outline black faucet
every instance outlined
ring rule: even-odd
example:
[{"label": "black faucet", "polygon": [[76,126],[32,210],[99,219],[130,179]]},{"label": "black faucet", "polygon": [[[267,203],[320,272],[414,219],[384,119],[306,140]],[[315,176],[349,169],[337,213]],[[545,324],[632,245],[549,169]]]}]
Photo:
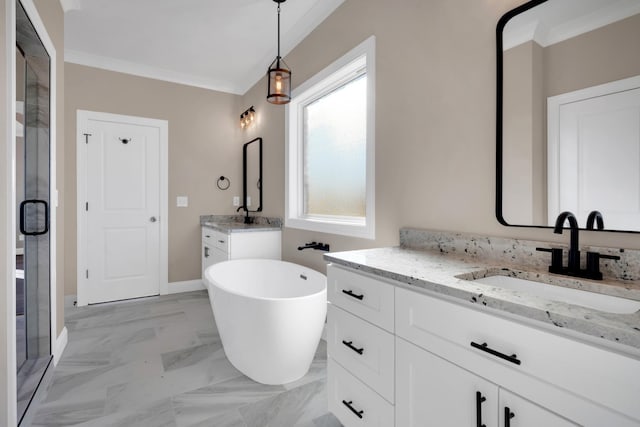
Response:
[{"label": "black faucet", "polygon": [[587,219],[586,229],[590,230],[594,230],[594,222],[598,223],[597,224],[597,229],[599,230],[603,230],[604,228],[604,223],[602,214],[599,211],[595,210],[591,211]]},{"label": "black faucet", "polygon": [[315,242],[307,243],[303,246],[299,246],[297,249],[300,251],[307,249],[311,249],[329,252],[330,248],[329,244],[320,243],[313,241]]},{"label": "black faucet", "polygon": [[[578,224],[575,217],[571,212],[565,211],[558,216],[554,229],[554,233],[559,234],[563,233],[563,227],[566,220],[568,220],[571,232],[568,262],[568,267],[563,267],[562,262],[562,249],[558,248],[546,249],[548,248],[536,248],[536,250],[548,252],[552,252],[552,263],[549,267],[550,272],[564,275],[575,276],[596,280],[602,280],[603,276],[599,265],[601,259],[620,260],[619,256],[615,255],[601,254],[597,252],[587,252],[586,257],[587,261],[585,270],[580,268],[579,234]],[[604,226],[603,215],[598,211],[592,211],[589,215],[587,221],[587,230],[594,230],[594,222],[598,230],[603,230]]]},{"label": "black faucet", "polygon": [[250,224],[252,223],[252,219],[249,216],[249,211],[244,205],[239,207],[238,207],[236,211],[238,212],[242,209],[245,211],[244,224]]},{"label": "black faucet", "polygon": [[[586,255],[587,265],[583,276],[596,280],[602,280],[603,276],[600,270],[600,259],[620,260],[620,257],[616,255],[601,254],[597,252],[588,251]],[[595,210],[588,215],[586,227],[589,230],[594,230],[594,222],[595,222],[598,230],[604,230],[604,223],[602,214],[599,211]]]},{"label": "black faucet", "polygon": [[564,211],[557,218],[554,229],[554,233],[558,234],[562,234],[565,221],[568,220],[570,228],[570,244],[568,258],[568,269],[567,273],[570,275],[579,275],[580,271],[580,262],[579,239],[579,230],[576,218],[570,211]]}]

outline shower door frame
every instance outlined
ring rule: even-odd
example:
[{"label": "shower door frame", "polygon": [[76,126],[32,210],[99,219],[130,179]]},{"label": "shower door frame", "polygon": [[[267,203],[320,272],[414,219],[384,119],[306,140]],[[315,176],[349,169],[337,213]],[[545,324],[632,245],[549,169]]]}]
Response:
[{"label": "shower door frame", "polygon": [[[10,142],[0,158],[5,164],[7,177],[5,190],[10,203],[3,202],[7,210],[3,216],[8,219],[8,224],[1,224],[7,232],[6,247],[2,249],[6,256],[5,265],[10,267],[3,278],[9,286],[5,293],[5,305],[0,312],[4,312],[4,319],[0,320],[0,327],[5,328],[0,334],[6,341],[0,343],[6,350],[6,354],[0,356],[0,388],[0,424],[17,425],[16,366],[16,313],[15,269],[16,247],[15,239],[16,223],[16,197],[15,180],[16,150],[15,146],[16,134],[15,120],[16,116],[16,71],[16,13],[15,0],[4,0],[5,34],[5,45],[3,49],[6,63],[4,85],[7,93],[5,109],[6,114],[3,120],[6,124],[5,143]],[[57,364],[66,344],[67,336],[65,327],[57,337],[57,287],[56,281],[57,269],[56,260],[58,191],[56,183],[57,89],[57,60],[55,47],[38,12],[33,0],[19,0],[50,58],[50,193],[50,335],[53,364]]]}]

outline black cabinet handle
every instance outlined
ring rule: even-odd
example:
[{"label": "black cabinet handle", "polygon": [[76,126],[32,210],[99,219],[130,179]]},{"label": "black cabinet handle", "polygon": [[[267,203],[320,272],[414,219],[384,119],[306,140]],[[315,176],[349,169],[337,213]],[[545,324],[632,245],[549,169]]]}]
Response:
[{"label": "black cabinet handle", "polygon": [[521,365],[521,361],[518,359],[516,353],[510,356],[497,351],[490,348],[487,343],[479,344],[471,341],[470,345],[475,348],[508,361],[517,365]]},{"label": "black cabinet handle", "polygon": [[510,420],[515,417],[515,413],[511,412],[510,408],[509,407],[505,407],[504,410],[504,416],[505,420],[504,423],[504,427],[510,427]]},{"label": "black cabinet handle", "polygon": [[476,423],[477,427],[485,427],[487,426],[482,423],[482,403],[486,401],[486,397],[482,396],[481,392],[477,390],[476,395]]},{"label": "black cabinet handle", "polygon": [[359,300],[363,300],[364,296],[363,294],[358,295],[354,294],[352,290],[344,290],[343,288],[342,292],[354,298]]},{"label": "black cabinet handle", "polygon": [[349,408],[349,410],[355,414],[358,418],[362,419],[363,417],[364,410],[357,411],[351,404],[353,403],[352,401],[348,401],[342,400],[342,403]]},{"label": "black cabinet handle", "polygon": [[225,243],[225,241],[223,240],[218,240],[219,243]]},{"label": "black cabinet handle", "polygon": [[359,348],[359,349],[352,345],[353,343],[353,341],[349,341],[343,340],[342,343],[349,348],[355,352],[361,355],[363,354],[364,348]]},{"label": "black cabinet handle", "polygon": [[204,257],[207,258],[210,256],[209,251],[209,247],[205,246],[204,249]]}]

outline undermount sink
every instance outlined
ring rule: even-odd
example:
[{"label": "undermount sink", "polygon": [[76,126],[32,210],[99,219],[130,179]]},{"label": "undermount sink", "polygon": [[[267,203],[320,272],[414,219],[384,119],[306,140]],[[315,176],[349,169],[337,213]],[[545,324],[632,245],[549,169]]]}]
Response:
[{"label": "undermount sink", "polygon": [[629,314],[637,312],[640,308],[640,301],[576,289],[508,276],[498,275],[494,275],[473,280],[474,282],[515,291],[528,293],[545,299],[572,304],[594,309],[605,312],[620,314]]}]

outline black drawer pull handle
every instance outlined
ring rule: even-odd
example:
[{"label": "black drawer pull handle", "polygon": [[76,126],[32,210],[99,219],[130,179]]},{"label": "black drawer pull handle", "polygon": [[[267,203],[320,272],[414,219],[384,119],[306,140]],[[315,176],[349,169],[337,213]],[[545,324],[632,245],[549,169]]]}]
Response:
[{"label": "black drawer pull handle", "polygon": [[219,243],[225,243],[225,241],[223,240],[218,240]]},{"label": "black drawer pull handle", "polygon": [[352,406],[350,405],[354,402],[350,401],[348,401],[342,400],[342,403],[349,408],[349,410],[353,412],[358,418],[362,419],[363,417],[364,410],[358,411]]},{"label": "black drawer pull handle", "polygon": [[353,341],[349,341],[343,340],[342,343],[346,346],[351,349],[355,352],[361,355],[363,354],[364,348],[359,348],[359,349],[353,346]]},{"label": "black drawer pull handle", "polygon": [[359,300],[363,300],[364,296],[363,294],[358,295],[354,294],[352,290],[344,290],[343,288],[342,292],[354,298]]},{"label": "black drawer pull handle", "polygon": [[508,361],[517,365],[521,365],[521,361],[518,359],[516,353],[510,356],[497,351],[490,348],[487,343],[479,344],[471,341],[470,345],[475,348]]},{"label": "black drawer pull handle", "polygon": [[504,410],[504,420],[505,418],[504,425],[506,427],[510,427],[510,420],[515,417],[515,413],[511,412],[510,408],[509,407],[505,407]]},{"label": "black drawer pull handle", "polygon": [[486,397],[482,396],[481,392],[477,391],[476,394],[476,423],[477,427],[486,427],[486,425],[482,423],[482,403],[486,401]]}]

